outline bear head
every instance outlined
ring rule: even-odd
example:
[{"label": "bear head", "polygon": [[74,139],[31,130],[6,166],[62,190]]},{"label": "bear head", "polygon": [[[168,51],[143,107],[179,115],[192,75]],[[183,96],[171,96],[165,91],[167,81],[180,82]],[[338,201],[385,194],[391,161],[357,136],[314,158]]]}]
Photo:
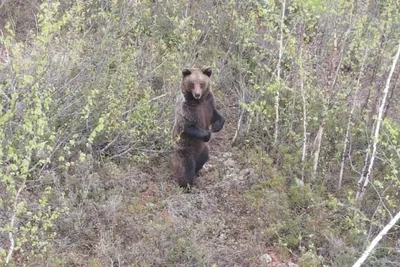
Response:
[{"label": "bear head", "polygon": [[182,72],[183,78],[181,86],[182,93],[183,93],[186,99],[191,99],[200,100],[205,98],[209,94],[210,90],[211,79],[210,79],[212,72],[211,68],[206,68],[202,69],[198,68],[193,68],[189,69],[183,69]]}]

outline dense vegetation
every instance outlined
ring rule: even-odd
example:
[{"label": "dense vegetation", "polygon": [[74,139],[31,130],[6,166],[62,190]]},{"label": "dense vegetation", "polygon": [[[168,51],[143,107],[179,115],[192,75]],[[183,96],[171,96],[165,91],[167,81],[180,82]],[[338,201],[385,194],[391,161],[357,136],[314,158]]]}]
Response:
[{"label": "dense vegetation", "polygon": [[[275,265],[293,262],[302,266],[351,266],[360,256],[370,242],[400,209],[400,146],[399,89],[400,64],[395,60],[400,38],[400,5],[398,1],[248,0],[179,0],[23,1],[1,0],[0,8],[0,263],[16,266],[260,266],[270,254]],[[190,195],[182,193],[171,175],[169,159],[174,141],[171,136],[175,99],[180,93],[181,69],[195,64],[211,66],[213,70],[213,87],[219,107],[228,120],[223,132],[211,141],[212,155],[209,166]],[[369,266],[400,266],[400,228],[395,225],[377,246],[365,263]]]}]

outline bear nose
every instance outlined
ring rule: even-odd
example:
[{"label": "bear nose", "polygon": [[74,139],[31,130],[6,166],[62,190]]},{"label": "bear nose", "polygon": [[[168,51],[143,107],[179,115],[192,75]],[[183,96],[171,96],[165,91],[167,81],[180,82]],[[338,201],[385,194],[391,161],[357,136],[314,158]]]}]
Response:
[{"label": "bear nose", "polygon": [[195,92],[194,96],[196,99],[200,99],[201,95],[202,94],[196,93]]}]

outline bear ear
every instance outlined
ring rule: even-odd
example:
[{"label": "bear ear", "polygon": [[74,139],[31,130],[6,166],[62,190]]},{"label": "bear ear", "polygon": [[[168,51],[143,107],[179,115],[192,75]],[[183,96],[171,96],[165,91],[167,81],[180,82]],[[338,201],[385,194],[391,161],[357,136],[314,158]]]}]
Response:
[{"label": "bear ear", "polygon": [[203,73],[209,77],[212,75],[212,71],[210,67],[203,69]]},{"label": "bear ear", "polygon": [[183,77],[185,77],[191,74],[191,71],[188,69],[183,69],[182,72]]}]

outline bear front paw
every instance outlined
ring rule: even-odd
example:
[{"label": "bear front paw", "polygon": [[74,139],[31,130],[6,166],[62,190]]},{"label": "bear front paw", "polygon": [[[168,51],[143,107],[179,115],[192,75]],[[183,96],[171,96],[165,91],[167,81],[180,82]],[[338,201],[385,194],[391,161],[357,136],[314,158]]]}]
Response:
[{"label": "bear front paw", "polygon": [[211,133],[209,130],[208,133],[203,139],[204,142],[208,142],[211,138]]},{"label": "bear front paw", "polygon": [[221,131],[222,127],[223,128],[225,121],[225,119],[221,117],[221,119],[217,121],[212,125],[211,130],[213,133],[217,133],[217,132]]}]

